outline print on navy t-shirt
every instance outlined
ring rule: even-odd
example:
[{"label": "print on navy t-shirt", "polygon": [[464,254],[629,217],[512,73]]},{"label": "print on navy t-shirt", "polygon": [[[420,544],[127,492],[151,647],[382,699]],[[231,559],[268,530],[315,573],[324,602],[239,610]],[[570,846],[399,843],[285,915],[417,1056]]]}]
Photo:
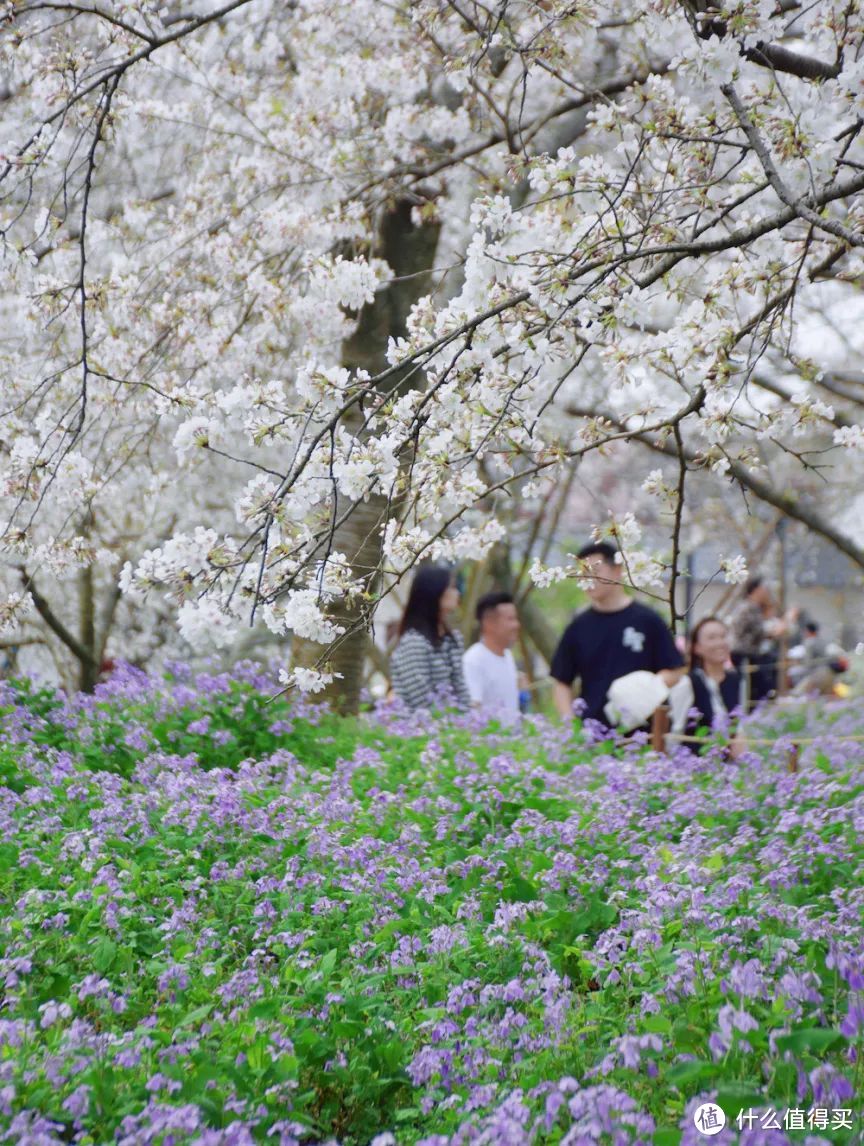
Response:
[{"label": "print on navy t-shirt", "polygon": [[637,602],[632,602],[623,609],[612,613],[605,613],[589,608],[577,615],[564,632],[551,664],[550,673],[553,678],[570,687],[578,676],[581,680],[581,695],[587,706],[585,716],[605,722],[603,710],[611,683],[616,679],[631,672],[642,670],[654,672],[682,666],[683,659],[666,624],[655,611]]}]

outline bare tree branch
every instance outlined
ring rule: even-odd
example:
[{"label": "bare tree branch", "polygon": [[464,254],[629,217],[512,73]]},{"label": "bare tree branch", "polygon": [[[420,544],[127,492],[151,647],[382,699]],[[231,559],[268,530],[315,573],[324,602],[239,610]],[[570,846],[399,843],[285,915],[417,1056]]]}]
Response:
[{"label": "bare tree branch", "polygon": [[143,40],[149,44],[154,44],[156,39],[153,35],[138,28],[110,12],[94,5],[89,7],[71,2],[52,2],[52,0],[38,0],[38,2],[27,3],[20,9],[22,15],[45,10],[82,15],[90,15],[111,24],[132,35]]},{"label": "bare tree branch", "polygon": [[[47,128],[57,122],[62,121],[72,107],[110,81],[119,81],[128,70],[139,62],[149,59],[159,49],[178,41],[240,8],[250,4],[253,0],[230,0],[225,4],[210,13],[194,17],[182,17],[177,21],[182,25],[160,37],[154,38],[137,52],[102,69],[98,75],[78,89],[53,112],[45,117],[30,138],[14,152],[15,156],[19,158],[29,150]],[[11,158],[0,172],[0,183],[14,166]],[[297,0],[284,0],[285,7],[295,8]]]},{"label": "bare tree branch", "polygon": [[676,591],[679,575],[680,544],[685,498],[685,489],[687,470],[687,461],[684,450],[681,431],[681,420],[674,422],[673,431],[679,469],[672,537],[673,547],[672,551],[669,593],[670,618],[672,632],[676,631],[678,621],[684,616],[678,612],[676,600]]},{"label": "bare tree branch", "polygon": [[729,84],[721,87],[760,162],[772,188],[783,203],[795,211],[796,215],[809,222],[815,227],[832,234],[854,247],[864,247],[864,236],[857,234],[835,220],[826,218],[816,212],[808,202],[809,196],[795,196],[781,178],[766,143],[760,134],[745,108],[733,85]]},{"label": "bare tree branch", "polygon": [[[729,475],[764,502],[783,512],[787,516],[802,523],[812,532],[822,537],[859,566],[864,568],[864,549],[838,530],[817,512],[802,504],[793,493],[776,489],[767,481],[756,474],[741,462],[727,457]],[[656,436],[656,432],[639,429],[628,432],[631,438],[668,457],[677,458],[678,452],[675,444],[669,441],[667,435]],[[588,410],[571,403],[566,410],[571,416],[596,418],[600,416],[623,432],[627,429],[623,422],[611,413],[600,414],[595,410]],[[705,456],[695,449],[683,446],[684,457],[693,469],[706,465]]]},{"label": "bare tree branch", "polygon": [[[831,63],[789,49],[779,44],[760,40],[751,46],[733,36],[738,45],[741,55],[750,62],[772,71],[790,75],[803,79],[822,81],[836,78],[842,70],[842,57]],[[715,35],[722,40],[727,36],[729,25],[713,4],[704,0],[680,0],[683,10],[696,35],[704,41]],[[789,11],[799,6],[786,0],[780,0],[778,10]]]},{"label": "bare tree branch", "polygon": [[742,48],[742,53],[749,61],[772,70],[805,79],[818,80],[830,80],[838,77],[842,69],[841,61],[830,63],[794,52],[777,44],[760,41],[754,46]]},{"label": "bare tree branch", "polygon": [[37,589],[32,575],[27,573],[26,569],[21,567],[19,571],[24,588],[30,596],[37,611],[43,619],[48,627],[75,656],[84,665],[95,666],[98,670],[98,664],[91,651],[84,646],[56,615],[48,602]]},{"label": "bare tree branch", "polygon": [[107,82],[95,123],[92,143],[87,154],[81,213],[81,224],[78,242],[79,250],[79,274],[76,286],[80,301],[79,318],[81,337],[81,367],[82,371],[80,409],[76,424],[63,456],[72,449],[85,424],[87,408],[89,372],[86,271],[87,261],[87,222],[96,163],[96,152],[100,142],[110,113],[111,103],[119,82],[119,76]]}]

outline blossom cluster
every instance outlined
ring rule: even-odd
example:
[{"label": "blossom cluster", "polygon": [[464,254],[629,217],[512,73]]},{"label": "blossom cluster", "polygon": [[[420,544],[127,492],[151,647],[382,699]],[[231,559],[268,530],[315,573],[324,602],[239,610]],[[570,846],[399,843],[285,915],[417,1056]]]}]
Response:
[{"label": "blossom cluster", "polygon": [[[176,22],[150,0],[127,0],[121,9],[6,4],[0,24],[4,125],[0,148],[0,371],[4,379],[0,457],[0,624],[14,631],[41,623],[21,609],[22,584],[51,587],[62,614],[68,586],[83,568],[109,604],[118,583],[125,593],[115,614],[146,653],[172,630],[163,620],[174,609],[185,642],[225,644],[252,618],[274,633],[327,644],[340,635],[326,596],[308,596],[323,554],[344,557],[343,591],[359,600],[390,591],[411,563],[433,554],[480,558],[503,532],[525,485],[558,481],[587,454],[629,441],[628,473],[686,527],[680,484],[735,482],[861,557],[862,403],[855,363],[861,354],[862,31],[843,0],[794,8],[755,1],[719,8],[712,24],[676,0],[509,3],[504,10],[438,1],[240,0]],[[637,584],[657,585],[661,559],[635,550],[627,560]],[[734,553],[727,555],[730,581],[743,573]],[[658,476],[657,457],[679,470]]]}]

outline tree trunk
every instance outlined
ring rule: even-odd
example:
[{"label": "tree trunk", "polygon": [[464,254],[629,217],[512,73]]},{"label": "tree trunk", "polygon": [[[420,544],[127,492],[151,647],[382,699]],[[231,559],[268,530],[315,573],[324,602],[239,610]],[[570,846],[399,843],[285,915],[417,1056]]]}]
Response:
[{"label": "tree trunk", "polygon": [[87,660],[79,659],[78,686],[81,692],[92,693],[99,678],[99,666],[96,650],[96,618],[93,567],[89,565],[81,569],[78,574],[79,620],[79,637],[81,646],[90,654]]},{"label": "tree trunk", "polygon": [[[374,302],[363,309],[355,334],[342,345],[342,364],[348,368],[362,368],[374,375],[387,368],[386,352],[389,338],[405,336],[407,318],[414,303],[433,288],[432,273],[441,225],[427,221],[415,227],[411,218],[413,203],[408,199],[400,201],[382,218],[377,255],[385,260],[394,272],[394,282],[377,294]],[[361,574],[379,570],[382,554],[382,531],[393,509],[383,498],[373,499],[358,508],[337,532],[331,547],[346,554],[354,569]],[[329,655],[330,670],[344,674],[323,692],[323,697],[341,711],[356,712],[363,678],[363,664],[369,627],[366,623],[362,630],[342,641]],[[528,600],[520,608],[526,631],[545,659],[549,660],[558,640],[538,608]],[[554,134],[553,152],[584,133],[587,115],[584,110],[569,116]],[[321,659],[323,647],[297,638],[293,643],[293,663],[311,668]],[[343,624],[356,621],[356,616],[344,604],[335,606],[332,615]],[[462,287],[461,275],[457,272],[449,276],[446,293],[450,297]],[[510,196],[515,205],[522,204],[529,190],[527,179]],[[367,590],[373,595],[380,579],[376,571],[371,577]]]},{"label": "tree trunk", "polygon": [[[99,663],[95,656],[93,645],[86,643],[87,632],[91,623],[93,608],[93,594],[92,571],[90,569],[89,588],[89,604],[87,584],[79,574],[79,627],[85,639],[81,639],[61,621],[47,601],[38,590],[34,578],[24,567],[20,567],[19,571],[24,588],[29,594],[36,609],[48,628],[74,656],[79,663],[78,684],[82,691],[92,691],[98,677]],[[61,670],[65,682],[65,671]]]},{"label": "tree trunk", "polygon": [[[328,671],[340,675],[315,698],[326,701],[339,712],[352,713],[358,711],[370,636],[368,616],[360,627],[339,639],[326,656]],[[332,548],[346,555],[356,576],[362,576],[378,565],[381,559],[381,530],[385,518],[386,502],[381,498],[370,498],[368,502],[358,503],[345,523],[335,532]],[[325,646],[303,639],[295,638],[292,644],[292,661],[297,666],[316,667],[325,651]],[[360,619],[358,605],[341,597],[327,609],[327,616],[346,630]],[[378,577],[374,574],[367,591],[374,593]]]},{"label": "tree trunk", "polygon": [[[373,376],[387,368],[386,352],[390,338],[404,337],[407,332],[407,318],[414,303],[433,288],[432,273],[440,228],[437,222],[423,222],[416,226],[412,219],[412,201],[402,200],[386,213],[381,224],[376,255],[386,261],[394,274],[391,283],[376,294],[375,301],[362,309],[355,333],[342,344],[342,365],[349,369],[365,369]],[[356,504],[347,520],[337,529],[327,548],[344,553],[357,577],[364,578],[367,598],[371,600],[379,587],[384,525],[394,510],[383,496],[375,496]],[[358,711],[371,615],[360,618],[358,606],[340,600],[327,612],[334,620],[347,627],[362,619],[362,626],[338,641],[327,657],[330,671],[342,674],[319,696],[341,712]],[[321,645],[295,638],[292,651],[295,665],[309,667],[318,663],[325,651]],[[355,410],[354,421],[346,420],[347,429],[359,433],[362,414]],[[334,510],[338,519],[351,503],[339,496]],[[397,391],[409,382],[407,377],[397,381]]]}]

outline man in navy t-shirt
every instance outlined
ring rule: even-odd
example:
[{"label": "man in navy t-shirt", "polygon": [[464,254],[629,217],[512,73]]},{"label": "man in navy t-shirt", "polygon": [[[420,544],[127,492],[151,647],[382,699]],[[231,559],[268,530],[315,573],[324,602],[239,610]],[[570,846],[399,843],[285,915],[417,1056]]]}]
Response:
[{"label": "man in navy t-shirt", "polygon": [[565,718],[572,717],[573,681],[580,677],[582,698],[586,704],[585,717],[608,723],[604,710],[610,685],[618,678],[639,670],[654,672],[670,687],[681,677],[683,660],[663,619],[653,610],[631,599],[621,585],[622,565],[616,562],[616,549],[608,543],[599,542],[586,545],[578,554],[587,576],[586,590],[591,606],[578,614],[565,630],[551,663],[550,672],[555,681],[554,700],[557,711]]}]

